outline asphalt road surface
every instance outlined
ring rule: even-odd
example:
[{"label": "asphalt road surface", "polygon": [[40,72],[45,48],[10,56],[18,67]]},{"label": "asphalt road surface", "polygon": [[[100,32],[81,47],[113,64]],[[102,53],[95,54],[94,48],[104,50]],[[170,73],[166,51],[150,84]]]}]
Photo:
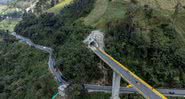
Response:
[{"label": "asphalt road surface", "polygon": [[[90,93],[93,92],[91,93],[95,92],[99,92],[110,93],[112,92],[112,86],[105,86],[95,85],[89,84],[85,84],[84,86],[86,90]],[[185,97],[185,90],[175,89],[159,89],[157,90],[166,96],[177,97]],[[120,90],[120,94],[130,94],[137,93],[137,91],[133,88],[121,87]]]},{"label": "asphalt road surface", "polygon": [[[184,90],[179,90],[159,89],[157,90],[153,88],[144,81],[130,71],[124,66],[115,60],[110,56],[102,50],[95,47],[91,47],[91,48],[94,52],[97,55],[106,63],[116,72],[124,78],[129,84],[133,85],[133,88],[128,89],[124,88],[121,89],[121,92],[134,93],[136,93],[136,91],[143,95],[144,97],[148,99],[148,98],[153,99],[167,99],[163,94],[167,95],[165,96],[179,96],[179,95],[183,96],[185,92]],[[49,68],[51,72],[54,76],[57,81],[60,85],[67,84],[67,83],[65,79],[60,71],[56,66],[56,63],[55,58],[53,55],[53,49],[45,46],[35,44],[29,39],[19,35],[15,33],[12,33],[13,37],[14,36],[22,42],[27,44],[35,48],[43,51],[49,53],[49,60],[48,62]],[[110,87],[105,88],[104,86],[105,90],[101,87],[95,86],[93,90],[100,90],[100,88],[102,88],[101,91],[110,90]]]},{"label": "asphalt road surface", "polygon": [[94,53],[106,63],[117,73],[125,80],[130,84],[141,94],[147,99],[168,99],[165,96],[155,89],[149,85],[144,81],[134,74],[124,66],[110,56],[102,50],[96,47],[92,46],[90,48],[92,49]]},{"label": "asphalt road surface", "polygon": [[66,80],[65,79],[60,71],[56,66],[56,62],[55,58],[53,54],[53,49],[45,46],[35,44],[29,39],[17,34],[14,32],[10,35],[12,35],[16,37],[16,39],[21,40],[19,41],[27,44],[30,46],[43,51],[47,53],[49,53],[49,59],[48,64],[50,72],[53,74],[59,85],[67,84]]}]

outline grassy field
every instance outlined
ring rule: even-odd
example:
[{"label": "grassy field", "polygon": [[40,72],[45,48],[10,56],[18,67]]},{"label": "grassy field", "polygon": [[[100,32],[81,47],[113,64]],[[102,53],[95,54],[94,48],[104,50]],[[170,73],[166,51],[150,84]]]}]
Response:
[{"label": "grassy field", "polygon": [[88,16],[84,19],[84,23],[87,25],[88,25],[92,24],[96,22],[103,16],[106,11],[108,7],[108,0],[96,0],[95,7],[94,8]]},{"label": "grassy field", "polygon": [[[11,33],[13,31],[15,26],[19,21],[19,20],[14,19],[16,20],[10,20],[4,19],[6,20],[0,21],[0,29],[5,30],[9,30]],[[5,15],[9,13],[11,13],[16,11],[16,8],[7,8],[7,6],[5,5],[0,5],[0,15]]]},{"label": "grassy field", "polygon": [[176,29],[179,34],[179,35],[182,40],[183,42],[184,40],[183,45],[185,41],[185,13],[181,13],[183,14],[180,14],[177,18],[175,22],[175,27]]},{"label": "grassy field", "polygon": [[[138,0],[140,4],[145,5],[146,4],[151,6],[155,8],[159,8],[169,10],[174,10],[174,8],[178,1],[179,1],[183,4],[181,5],[185,5],[185,0]],[[129,0],[124,0],[127,1],[131,1]]]},{"label": "grassy field", "polygon": [[20,9],[16,8],[8,8],[8,6],[4,5],[0,5],[0,15],[6,15],[6,14],[14,12],[18,10],[21,11]]},{"label": "grassy field", "polygon": [[48,8],[48,12],[52,12],[56,14],[59,14],[62,9],[66,6],[72,3],[74,0],[65,0],[55,6],[49,9]]},{"label": "grassy field", "polygon": [[123,18],[123,17],[125,13],[125,7],[126,9],[125,5],[126,6],[124,1],[120,0],[119,0],[115,2],[109,2],[109,0],[97,0],[94,8],[89,15],[85,18],[84,19],[84,23],[87,25],[97,26],[101,28],[102,27],[103,27],[105,22],[107,22],[117,19]]},{"label": "grassy field", "polygon": [[106,11],[102,17],[100,17],[100,20],[96,23],[94,24],[97,26],[101,28],[102,27],[103,29],[104,24],[108,22],[113,21],[124,18],[127,5],[121,0],[119,1],[121,2],[117,1],[119,2],[110,2],[109,1],[108,6],[106,10]]},{"label": "grassy field", "polygon": [[14,31],[14,28],[19,21],[20,20],[2,20],[4,21],[0,21],[0,29],[5,30],[9,30],[10,32]]},{"label": "grassy field", "polygon": [[0,11],[1,11],[7,7],[6,5],[0,5]]},{"label": "grassy field", "polygon": [[0,5],[0,15],[4,13],[1,13],[8,7],[5,5]]}]

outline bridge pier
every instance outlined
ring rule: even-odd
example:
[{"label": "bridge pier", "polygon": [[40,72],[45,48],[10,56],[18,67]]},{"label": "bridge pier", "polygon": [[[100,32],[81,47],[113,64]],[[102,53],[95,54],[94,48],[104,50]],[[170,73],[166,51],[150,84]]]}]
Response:
[{"label": "bridge pier", "polygon": [[67,85],[63,84],[65,85],[61,85],[58,87],[58,91],[59,95],[63,98],[61,99],[68,99],[67,96],[68,98],[66,91]]},{"label": "bridge pier", "polygon": [[113,72],[112,86],[112,94],[111,99],[120,99],[119,95],[120,91],[120,86],[121,76],[119,75],[115,72]]}]

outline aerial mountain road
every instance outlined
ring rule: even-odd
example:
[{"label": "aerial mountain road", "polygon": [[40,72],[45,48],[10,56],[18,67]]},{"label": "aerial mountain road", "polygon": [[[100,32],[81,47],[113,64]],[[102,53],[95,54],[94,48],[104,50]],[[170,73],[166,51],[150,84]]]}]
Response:
[{"label": "aerial mountain road", "polygon": [[133,85],[134,88],[147,99],[167,99],[164,95],[160,93],[160,92],[149,85],[144,81],[134,74],[124,66],[120,63],[107,54],[107,53],[100,49],[94,46],[91,46],[91,48],[96,55],[98,56],[106,63],[117,73],[123,78],[130,84]]},{"label": "aerial mountain road", "polygon": [[[133,85],[133,88],[122,88],[120,89],[120,93],[138,93],[142,94],[145,98],[154,99],[168,99],[164,96],[173,96],[184,97],[185,95],[185,90],[169,89],[159,89],[157,90],[152,87],[145,82],[137,76],[134,74],[124,66],[114,59],[104,51],[96,46],[90,45],[90,49],[106,63],[117,73],[123,77],[129,84]],[[44,46],[35,44],[29,39],[15,33],[15,32],[10,35],[12,35],[16,37],[16,39],[21,40],[19,41],[27,44],[30,46],[43,51],[47,53],[49,53],[49,59],[48,64],[50,71],[54,76],[60,86],[63,85],[65,89],[68,85],[68,82],[66,81],[64,77],[60,71],[56,66],[56,62],[55,58],[53,54],[53,49],[49,47]],[[111,86],[99,86],[95,85],[85,84],[85,89],[89,90],[87,91],[90,92],[111,92]],[[94,43],[93,43],[93,44],[97,45]]]},{"label": "aerial mountain road", "polygon": [[[94,30],[96,31],[92,31],[90,35],[86,37],[86,38],[83,42],[88,45],[88,49],[89,48],[102,60],[116,73],[119,75],[132,86],[136,91],[142,95],[147,99],[167,99],[166,97],[157,90],[148,84],[140,78],[135,74],[132,72],[125,66],[120,63],[112,57],[105,52],[104,49],[104,33],[98,30]],[[114,91],[117,89],[112,90]],[[120,98],[118,97],[117,97],[115,98]],[[114,85],[113,87],[115,87]]]},{"label": "aerial mountain road", "polygon": [[[112,86],[104,86],[89,84],[85,84],[84,86],[87,91],[91,93],[96,92],[98,92],[111,93],[112,89]],[[166,96],[170,96],[173,97],[171,96],[176,97],[185,97],[185,90],[175,89],[159,89],[157,90]],[[120,90],[120,94],[128,94],[139,93],[133,88],[121,87]]]},{"label": "aerial mountain road", "polygon": [[29,39],[17,34],[14,32],[10,35],[12,35],[16,37],[16,39],[21,40],[19,41],[27,44],[30,46],[43,51],[47,53],[49,53],[49,59],[48,64],[50,72],[52,73],[59,84],[59,85],[63,85],[67,84],[66,80],[63,79],[65,79],[60,71],[56,66],[56,62],[55,58],[53,54],[53,49],[45,46],[35,44]]}]

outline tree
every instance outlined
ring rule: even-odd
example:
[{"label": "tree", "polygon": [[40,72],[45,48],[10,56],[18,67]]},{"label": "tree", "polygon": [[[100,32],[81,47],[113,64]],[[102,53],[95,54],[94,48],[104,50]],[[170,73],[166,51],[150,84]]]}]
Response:
[{"label": "tree", "polygon": [[137,4],[138,2],[138,0],[130,0],[131,3]]},{"label": "tree", "polygon": [[45,12],[46,12],[47,9],[50,8],[50,2],[49,1],[51,0],[38,0],[40,1],[36,2],[36,5],[34,9],[36,14],[40,15],[41,14]]},{"label": "tree", "polygon": [[147,19],[151,19],[153,15],[153,9],[148,6],[150,5],[144,5],[144,10],[145,16]]}]

